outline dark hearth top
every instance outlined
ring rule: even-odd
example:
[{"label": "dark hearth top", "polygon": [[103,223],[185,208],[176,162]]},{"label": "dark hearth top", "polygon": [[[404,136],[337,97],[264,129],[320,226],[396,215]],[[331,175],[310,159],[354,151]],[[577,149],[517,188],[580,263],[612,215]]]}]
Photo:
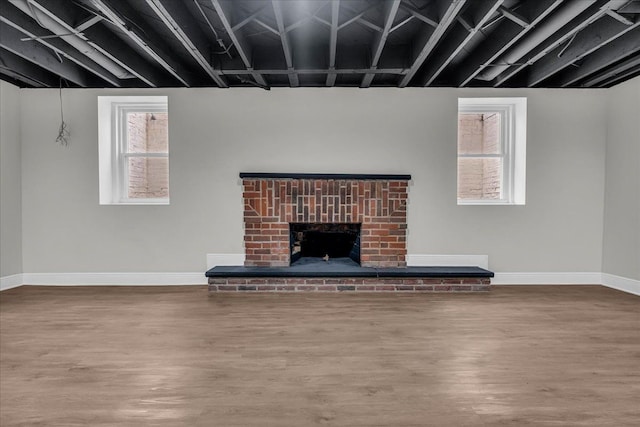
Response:
[{"label": "dark hearth top", "polygon": [[325,174],[319,173],[271,173],[249,172],[240,172],[239,177],[243,179],[245,178],[252,179],[252,178],[259,179],[315,179],[338,180],[411,180],[411,175],[405,174],[341,174],[329,173]]},{"label": "dark hearth top", "polygon": [[233,266],[216,266],[206,272],[206,277],[310,277],[338,277],[409,278],[428,278],[432,277],[443,278],[489,278],[494,277],[494,273],[476,266],[442,266],[375,268],[369,267],[362,267],[348,259],[340,258],[325,262],[318,258],[315,262],[307,262],[287,267],[255,267]]}]

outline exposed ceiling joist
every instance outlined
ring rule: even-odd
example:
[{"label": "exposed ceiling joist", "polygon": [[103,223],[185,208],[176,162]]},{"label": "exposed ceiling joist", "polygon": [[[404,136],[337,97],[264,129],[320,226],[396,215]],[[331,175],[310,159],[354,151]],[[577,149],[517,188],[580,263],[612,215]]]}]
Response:
[{"label": "exposed ceiling joist", "polygon": [[[136,18],[137,15],[127,3],[122,1],[98,0],[90,0],[90,3],[103,15],[108,19],[108,22],[115,26],[126,35],[134,44],[138,46],[159,64],[164,69],[184,85],[188,87],[192,86],[194,83],[177,60],[159,47],[157,41],[149,39],[153,33],[152,28],[144,23],[142,19]],[[131,25],[131,22],[136,22],[136,25]],[[89,29],[88,25],[85,29]]]},{"label": "exposed ceiling joist", "polygon": [[523,28],[527,28],[532,24],[528,20],[519,13],[508,9],[502,6],[501,5],[498,9],[500,14]]},{"label": "exposed ceiling joist", "polygon": [[[407,71],[407,69],[401,68],[379,68],[375,69],[367,68],[341,68],[334,71],[335,74],[348,74],[352,75],[372,73],[375,74],[389,74],[404,75]],[[221,71],[225,74],[232,75],[249,75],[253,72],[257,71],[262,74],[273,75],[288,75],[290,71],[282,69],[260,69],[256,70],[238,69],[228,69]],[[324,74],[328,71],[324,68],[311,68],[309,69],[297,69],[296,73],[303,75]]]},{"label": "exposed ceiling joist", "polygon": [[466,0],[453,0],[446,9],[436,27],[432,32],[428,32],[423,35],[423,39],[420,45],[422,46],[412,63],[407,74],[400,80],[399,87],[406,87],[423,64],[426,59],[432,52],[437,44],[455,20],[466,2]]},{"label": "exposed ceiling joist", "polygon": [[507,65],[487,70],[480,77],[484,80],[493,80],[493,87],[503,86],[506,82],[538,61],[549,55],[553,55],[553,51],[559,46],[565,43],[603,16],[605,10],[610,9],[616,10],[626,4],[629,0],[585,0],[569,2],[565,5],[536,31],[515,47],[516,55],[506,54],[506,61]]},{"label": "exposed ceiling joist", "polygon": [[[100,57],[105,58],[110,62],[138,78],[146,84],[153,87],[162,86],[166,83],[161,74],[152,66],[140,57],[128,46],[109,31],[105,31],[104,23],[99,23],[85,29],[81,37],[90,46],[89,51],[96,51]],[[59,4],[52,0],[29,0],[28,4],[36,14],[41,14],[70,33],[74,32],[75,17],[70,10],[56,8]],[[12,0],[13,4],[19,3]],[[72,42],[68,38],[66,42]]]},{"label": "exposed ceiling joist", "polygon": [[625,73],[639,66],[640,66],[640,54],[637,54],[620,63],[613,67],[607,68],[607,71],[601,73],[589,79],[582,84],[583,87],[592,87],[600,83],[624,74]]},{"label": "exposed ceiling joist", "polygon": [[60,83],[60,78],[54,74],[49,72],[27,60],[9,51],[0,48],[0,73],[1,73],[30,86],[43,87],[57,87]]},{"label": "exposed ceiling joist", "polygon": [[[374,42],[372,54],[371,67],[373,69],[377,68],[384,47],[399,8],[400,0],[386,0],[383,5],[383,10],[384,24],[382,33],[377,34]],[[364,76],[360,86],[362,88],[369,87],[375,75],[370,73]]]},{"label": "exposed ceiling joist", "polygon": [[601,87],[610,87],[617,84],[621,83],[629,79],[640,76],[640,65],[636,65],[636,66],[621,73],[615,75],[608,79],[603,82]]},{"label": "exposed ceiling joist", "polygon": [[432,58],[426,66],[424,75],[422,76],[423,86],[430,86],[455,57],[467,44],[472,38],[485,24],[498,9],[503,4],[504,0],[495,0],[493,1],[485,1],[480,5],[473,9],[465,16],[460,18],[469,23],[472,29],[468,30],[457,20],[446,39],[446,43]]},{"label": "exposed ceiling joist", "polygon": [[409,13],[414,17],[431,26],[434,28],[438,27],[438,22],[430,17],[429,17],[423,12],[417,9],[409,3],[405,1],[403,1],[400,6],[403,10]]},{"label": "exposed ceiling joist", "polygon": [[325,85],[329,87],[334,86],[337,74],[335,72],[337,45],[337,41],[339,20],[340,0],[335,0],[331,5],[331,20],[330,35],[328,72]]},{"label": "exposed ceiling joist", "polygon": [[272,0],[272,4],[275,16],[279,34],[288,71],[290,72],[288,75],[290,86],[295,87],[299,86],[299,80],[297,75],[294,71],[293,64],[292,51],[288,32],[285,28],[284,19],[282,11],[283,6],[279,0]]},{"label": "exposed ceiling joist", "polygon": [[7,23],[51,50],[55,51],[62,56],[74,62],[105,81],[110,85],[117,87],[121,87],[118,78],[109,71],[76,49],[70,48],[69,44],[64,41],[64,37],[42,38],[52,35],[50,31],[37,24],[35,21],[11,4],[8,3],[3,6],[0,21]]},{"label": "exposed ceiling joist", "polygon": [[198,27],[192,24],[193,17],[188,14],[183,5],[179,4],[174,1],[162,0],[145,0],[147,4],[162,21],[165,25],[206,73],[219,87],[224,88],[229,86],[210,63],[208,59],[210,53],[210,44],[205,35],[200,31]]},{"label": "exposed ceiling joist", "polygon": [[602,17],[588,27],[576,34],[568,47],[564,47],[555,55],[551,54],[543,58],[528,68],[527,84],[528,88],[537,85],[546,79],[562,70],[584,57],[627,33],[640,25],[640,21],[630,26],[612,19],[607,15]]},{"label": "exposed ceiling joist", "polygon": [[[253,65],[251,57],[249,56],[251,51],[249,47],[242,36],[241,32],[235,32],[231,29],[233,28],[230,19],[231,12],[230,8],[234,5],[218,0],[210,0],[217,14],[241,59],[245,66],[249,70],[253,70]],[[264,87],[268,87],[267,83],[262,75],[256,72],[252,72],[251,74],[258,85]]]},{"label": "exposed ceiling joist", "polygon": [[0,22],[0,47],[1,47],[24,59],[81,87],[89,87],[97,85],[94,80],[93,82],[87,72],[72,61],[64,60],[58,56],[51,50],[34,40],[20,41],[24,37],[23,33],[4,22]]},{"label": "exposed ceiling joist", "polygon": [[609,44],[607,49],[599,49],[584,58],[578,66],[574,67],[568,67],[566,71],[560,75],[562,79],[560,85],[563,87],[567,87],[595,73],[599,70],[608,68],[611,65],[640,51],[640,27],[637,27],[611,42]]},{"label": "exposed ceiling joist", "polygon": [[533,2],[527,2],[520,8],[519,12],[530,20],[530,26],[523,28],[511,20],[503,21],[491,37],[487,38],[479,47],[472,52],[459,68],[455,75],[454,81],[456,87],[461,87],[465,86],[480,73],[488,67],[496,66],[500,59],[510,48],[532,31],[548,16],[562,4],[564,0],[542,0]]},{"label": "exposed ceiling joist", "polygon": [[[459,87],[604,87],[636,76],[640,14],[640,0],[306,0],[0,0],[0,22],[14,32],[12,51],[0,47],[0,60],[15,65],[0,67],[0,79],[26,86],[46,87],[63,78],[72,87],[240,87],[249,85],[262,88],[308,86],[393,87],[418,86]],[[20,51],[29,45],[29,52]]]}]

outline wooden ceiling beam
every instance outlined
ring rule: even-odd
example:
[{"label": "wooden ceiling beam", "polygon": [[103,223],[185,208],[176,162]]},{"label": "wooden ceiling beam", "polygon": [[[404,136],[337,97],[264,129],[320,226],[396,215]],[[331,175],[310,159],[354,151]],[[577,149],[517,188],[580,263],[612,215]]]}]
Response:
[{"label": "wooden ceiling beam", "polygon": [[[548,55],[559,46],[566,43],[580,32],[588,27],[604,15],[607,8],[616,10],[628,3],[628,0],[585,0],[569,3],[558,11],[558,13],[549,18],[554,24],[553,28],[549,28],[550,23],[542,24],[538,30],[522,42],[526,44],[526,49],[516,58],[517,63],[507,64],[496,70],[485,70],[482,74],[482,80],[489,80],[493,81],[492,87],[501,87],[509,80]],[[521,45],[515,45],[517,49]],[[561,14],[563,19],[558,18]],[[538,42],[536,37],[540,39]]]},{"label": "wooden ceiling beam", "polygon": [[267,83],[261,74],[253,70],[252,60],[250,56],[250,48],[242,36],[241,32],[234,32],[230,20],[232,4],[227,3],[219,0],[210,0],[210,1],[234,46],[246,68],[251,71],[251,74],[258,85],[266,87]]},{"label": "wooden ceiling beam", "polygon": [[335,85],[337,75],[335,71],[337,48],[337,41],[339,20],[340,0],[336,0],[332,2],[331,15],[330,41],[329,50],[329,69],[328,71],[325,86],[331,87]]},{"label": "wooden ceiling beam", "polygon": [[299,79],[294,69],[293,62],[293,54],[288,32],[285,27],[282,9],[283,6],[279,0],[272,0],[272,4],[283,51],[287,68],[289,72],[288,77],[290,86],[295,87],[299,86]]},{"label": "wooden ceiling beam", "polygon": [[[599,49],[584,58],[577,67],[568,67],[566,71],[561,75],[561,87],[568,87],[585,78],[606,69],[617,62],[622,60],[640,51],[640,27],[637,27],[608,44],[606,49]],[[616,68],[610,71],[615,72]]]},{"label": "wooden ceiling beam", "polygon": [[8,3],[2,6],[2,13],[0,20],[15,28],[44,46],[54,51],[77,64],[105,81],[111,86],[120,87],[121,85],[118,78],[109,71],[66,43],[63,37],[42,38],[54,34],[37,24],[33,19],[11,4]]},{"label": "wooden ceiling beam", "polygon": [[[432,57],[425,69],[424,75],[421,77],[422,81],[422,86],[430,86],[451,62],[465,47],[478,31],[480,31],[489,19],[495,14],[499,7],[503,4],[504,0],[496,0],[492,1],[484,1],[471,8],[465,16],[460,16],[449,33],[446,36],[437,52]],[[462,19],[467,25],[460,22]]]},{"label": "wooden ceiling beam", "polygon": [[[399,8],[400,0],[385,0],[383,7],[383,18],[384,24],[382,33],[378,33],[374,41],[372,52],[371,68],[376,69],[380,58]],[[364,76],[360,86],[362,88],[366,88],[370,86],[376,74],[369,73]]]},{"label": "wooden ceiling beam", "polygon": [[51,50],[34,40],[20,41],[25,36],[22,32],[4,22],[0,22],[0,47],[1,47],[26,60],[81,87],[87,87],[96,86],[97,82],[91,79],[87,72],[72,61],[65,61],[56,55],[55,51]]},{"label": "wooden ceiling beam", "polygon": [[211,45],[208,39],[196,25],[193,25],[193,18],[181,3],[170,0],[145,0],[147,4],[161,20],[164,24],[174,35],[184,48],[219,87],[224,88],[229,87],[226,82],[213,67],[208,59],[210,55]]},{"label": "wooden ceiling beam", "polygon": [[528,27],[524,28],[510,20],[502,22],[481,45],[477,46],[464,61],[460,65],[452,80],[455,86],[460,87],[464,87],[473,79],[486,68],[494,65],[499,58],[520,40],[531,31],[563,3],[563,0],[542,0],[533,2],[525,2],[519,10],[519,14],[527,17],[530,23]]},{"label": "wooden ceiling beam", "polygon": [[626,25],[605,15],[583,30],[576,34],[569,44],[565,46],[558,52],[553,51],[528,68],[526,83],[527,87],[534,87],[577,61],[638,27],[640,20],[632,25]]},{"label": "wooden ceiling beam", "polygon": [[20,81],[30,86],[39,87],[57,87],[60,83],[60,77],[49,72],[17,55],[12,52],[0,47],[0,72],[12,78]]},{"label": "wooden ceiling beam", "polygon": [[422,36],[423,40],[419,44],[421,47],[418,53],[413,60],[408,72],[400,81],[398,87],[406,87],[423,64],[428,56],[432,53],[438,43],[456,19],[466,2],[466,0],[452,0],[444,12],[438,24],[432,32],[426,33]]},{"label": "wooden ceiling beam", "polygon": [[[144,20],[139,18],[135,12],[127,2],[104,0],[90,0],[91,4],[115,26],[165,70],[184,85],[188,87],[193,86],[194,82],[191,77],[177,60],[173,56],[166,53],[158,46],[161,42],[151,27],[145,24]],[[136,21],[136,26],[129,23]],[[155,36],[156,40],[151,39],[152,35]]]},{"label": "wooden ceiling beam", "polygon": [[624,74],[625,73],[634,68],[640,66],[640,54],[635,54],[626,60],[612,67],[608,67],[602,72],[592,77],[584,82],[581,86],[584,87],[592,87],[597,85],[608,80]]}]

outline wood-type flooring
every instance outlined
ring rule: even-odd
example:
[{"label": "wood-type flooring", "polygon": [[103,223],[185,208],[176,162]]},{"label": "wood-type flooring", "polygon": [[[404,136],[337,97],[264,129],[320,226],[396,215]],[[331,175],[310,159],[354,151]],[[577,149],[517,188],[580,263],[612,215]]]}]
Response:
[{"label": "wood-type flooring", "polygon": [[490,292],[478,294],[219,294],[208,296],[206,286],[160,287],[49,287],[25,286],[0,293],[0,426],[16,426],[466,426],[640,426],[640,297],[598,286],[495,286]]}]

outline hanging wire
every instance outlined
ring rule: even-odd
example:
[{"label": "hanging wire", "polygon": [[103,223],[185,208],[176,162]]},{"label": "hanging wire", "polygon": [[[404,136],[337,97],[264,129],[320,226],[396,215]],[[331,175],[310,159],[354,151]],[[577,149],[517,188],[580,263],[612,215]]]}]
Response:
[{"label": "hanging wire", "polygon": [[56,143],[62,146],[67,147],[69,143],[70,131],[69,133],[68,127],[64,120],[63,112],[62,97],[62,79],[60,79],[59,88],[60,110],[61,117],[61,121],[59,129],[58,134],[55,140]]}]

